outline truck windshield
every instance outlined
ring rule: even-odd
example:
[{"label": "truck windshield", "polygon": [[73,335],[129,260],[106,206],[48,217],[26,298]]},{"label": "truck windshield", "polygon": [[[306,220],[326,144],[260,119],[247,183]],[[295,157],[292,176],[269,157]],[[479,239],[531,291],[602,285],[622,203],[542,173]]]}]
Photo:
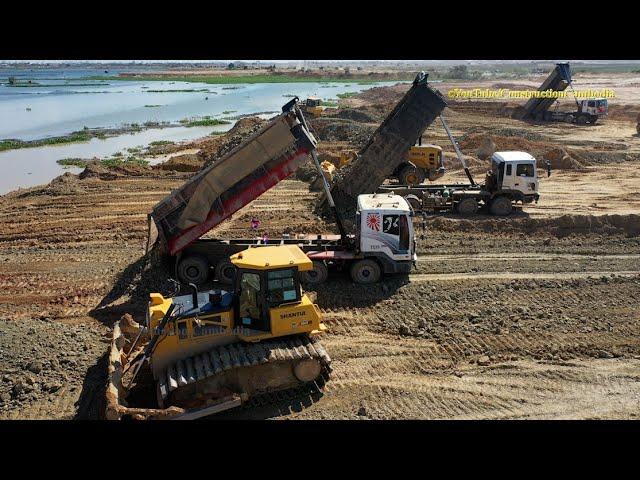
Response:
[{"label": "truck windshield", "polygon": [[530,163],[525,163],[527,164],[519,164],[517,165],[516,174],[518,176],[533,177],[534,175],[534,165]]}]

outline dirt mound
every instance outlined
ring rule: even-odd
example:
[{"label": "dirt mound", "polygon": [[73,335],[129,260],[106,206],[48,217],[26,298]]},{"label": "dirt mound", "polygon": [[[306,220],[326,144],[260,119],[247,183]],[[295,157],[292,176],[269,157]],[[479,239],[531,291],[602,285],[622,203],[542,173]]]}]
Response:
[{"label": "dirt mound", "polygon": [[364,124],[350,120],[343,119],[329,118],[322,118],[314,119],[311,126],[321,140],[326,141],[340,141],[349,142],[350,145],[356,148],[360,148],[365,145],[375,130],[377,125]]},{"label": "dirt mound", "polygon": [[546,218],[537,219],[525,217],[495,218],[480,218],[472,220],[443,217],[434,217],[427,220],[428,227],[434,230],[456,232],[460,231],[469,232],[479,231],[490,233],[503,233],[550,234],[560,238],[573,234],[578,234],[582,235],[591,233],[600,234],[623,234],[633,237],[640,236],[640,215],[631,214],[629,215],[605,215],[601,216],[587,215],[565,215],[555,218]]},{"label": "dirt mound", "polygon": [[177,155],[172,157],[166,161],[154,167],[154,168],[167,171],[190,172],[199,172],[205,162],[200,154],[191,154],[187,154]]},{"label": "dirt mound", "polygon": [[113,180],[119,176],[117,173],[104,166],[97,160],[89,163],[85,168],[79,175],[79,179],[94,178],[98,178],[102,180]]},{"label": "dirt mound", "polygon": [[339,118],[343,119],[352,120],[356,122],[365,123],[376,123],[378,120],[368,113],[360,109],[346,108],[342,108],[335,113],[325,116],[331,118]]},{"label": "dirt mound", "polygon": [[224,135],[210,137],[203,141],[199,142],[194,146],[201,149],[201,155],[204,160],[206,167],[235,148],[245,141],[248,137],[256,132],[268,122],[258,117],[244,117],[237,121],[235,125]]},{"label": "dirt mound", "polygon": [[573,150],[567,149],[551,142],[530,140],[519,136],[486,134],[482,133],[473,133],[465,136],[460,142],[461,149],[466,152],[475,151],[479,158],[489,158],[494,151],[524,151],[529,153],[537,159],[538,167],[542,168],[546,166],[545,162],[549,161],[553,169],[569,169],[580,170],[591,163],[579,153]]}]

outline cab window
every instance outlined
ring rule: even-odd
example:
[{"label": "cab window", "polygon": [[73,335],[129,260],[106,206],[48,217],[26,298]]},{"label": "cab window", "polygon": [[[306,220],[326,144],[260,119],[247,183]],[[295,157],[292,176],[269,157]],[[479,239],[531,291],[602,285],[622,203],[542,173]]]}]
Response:
[{"label": "cab window", "polygon": [[399,220],[400,215],[383,215],[383,232],[392,235],[399,235],[400,231]]},{"label": "cab window", "polygon": [[295,269],[286,269],[267,272],[267,299],[270,304],[279,304],[299,300],[299,290],[295,278]]},{"label": "cab window", "polygon": [[534,165],[529,163],[525,164],[518,164],[517,166],[516,175],[518,176],[533,177],[534,175]]},{"label": "cab window", "polygon": [[595,107],[595,101],[589,101],[588,104],[589,107]]},{"label": "cab window", "polygon": [[260,275],[246,272],[242,274],[240,282],[240,291],[239,308],[240,318],[245,319],[250,322],[251,319],[256,319],[260,318],[260,296],[261,286]]},{"label": "cab window", "polygon": [[509,163],[506,167],[506,174],[507,176],[511,176],[512,174],[512,165],[510,164]]}]

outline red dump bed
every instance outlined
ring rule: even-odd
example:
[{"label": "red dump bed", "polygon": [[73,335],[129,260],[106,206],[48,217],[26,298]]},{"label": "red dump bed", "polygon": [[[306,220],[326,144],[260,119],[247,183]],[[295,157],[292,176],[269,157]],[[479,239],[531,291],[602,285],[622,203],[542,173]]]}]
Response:
[{"label": "red dump bed", "polygon": [[272,120],[263,128],[233,150],[194,176],[156,205],[151,214],[158,231],[158,245],[169,254],[174,255],[295,171],[317,144],[316,140],[305,127],[303,116],[293,101],[283,107],[283,113]]}]

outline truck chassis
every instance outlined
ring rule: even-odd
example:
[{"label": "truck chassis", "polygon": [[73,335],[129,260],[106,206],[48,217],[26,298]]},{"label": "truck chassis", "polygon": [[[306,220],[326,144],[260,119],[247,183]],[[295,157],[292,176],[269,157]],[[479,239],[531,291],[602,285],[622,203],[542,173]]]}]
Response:
[{"label": "truck chassis", "polygon": [[[458,183],[450,185],[384,185],[379,188],[380,193],[392,193],[404,197],[416,213],[443,213],[452,212],[465,215],[475,214],[482,208],[488,213],[500,216],[508,215],[515,209],[520,210],[524,204],[538,202],[539,194],[526,195],[517,190],[498,190],[490,193],[483,185]],[[506,198],[509,202],[511,208],[507,208],[507,201],[500,200],[502,208],[491,208],[492,204],[499,198]]]}]

